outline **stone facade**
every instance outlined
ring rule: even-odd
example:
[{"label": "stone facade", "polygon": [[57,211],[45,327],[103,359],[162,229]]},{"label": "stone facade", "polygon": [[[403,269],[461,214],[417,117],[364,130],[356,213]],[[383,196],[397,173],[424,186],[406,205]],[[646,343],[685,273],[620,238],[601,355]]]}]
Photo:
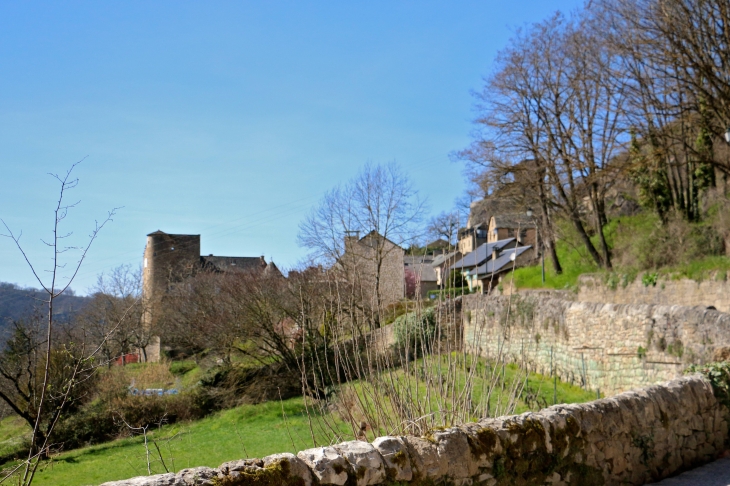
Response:
[{"label": "stone facade", "polygon": [[519,214],[508,214],[504,215],[496,215],[492,216],[489,222],[487,242],[493,242],[510,238],[516,238],[520,246],[528,245],[537,248],[537,233],[535,223],[525,215]]},{"label": "stone facade", "polygon": [[309,449],[296,454],[277,454],[264,458],[228,462],[215,469],[203,467],[160,475],[106,483],[102,486],[209,486],[286,485],[290,486],[335,485],[489,485],[641,485],[710,461],[728,446],[728,409],[717,401],[710,383],[701,376],[690,376],[659,386],[655,386],[584,404],[557,405],[538,412],[492,419],[436,431],[425,437],[381,437],[372,442],[354,441]]},{"label": "stone facade", "polygon": [[610,394],[675,378],[681,375],[689,364],[700,364],[712,361],[715,353],[730,346],[730,315],[701,307],[612,304],[577,302],[555,298],[550,293],[500,296],[469,295],[463,298],[465,346],[473,352],[494,359],[523,363],[533,370],[549,375],[554,371],[562,380]]},{"label": "stone facade", "polygon": [[693,306],[702,305],[707,307],[714,306],[717,310],[730,313],[730,284],[727,272],[717,272],[711,279],[700,281],[683,278],[678,280],[667,278],[659,278],[655,285],[643,285],[641,275],[630,282],[621,280],[615,285],[609,286],[601,275],[582,275],[579,279],[579,287],[577,300],[591,302],[631,304],[655,304]]},{"label": "stone facade", "polygon": [[354,284],[362,291],[364,300],[370,304],[374,310],[402,300],[405,296],[405,279],[404,250],[399,246],[375,232],[371,232],[363,237],[351,236],[345,237],[345,254],[340,258],[338,267],[345,279]]}]

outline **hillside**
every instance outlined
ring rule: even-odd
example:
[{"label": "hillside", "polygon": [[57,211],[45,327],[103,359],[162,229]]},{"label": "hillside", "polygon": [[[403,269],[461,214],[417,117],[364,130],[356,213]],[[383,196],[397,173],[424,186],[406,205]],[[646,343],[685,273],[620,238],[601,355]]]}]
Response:
[{"label": "hillside", "polygon": [[[9,321],[16,320],[28,315],[36,308],[43,305],[42,300],[46,297],[44,293],[36,289],[22,288],[14,284],[8,283],[0,282],[0,329],[5,327]],[[83,308],[89,301],[90,297],[77,296],[72,293],[59,296],[55,302],[55,315],[58,320],[66,321]]]}]

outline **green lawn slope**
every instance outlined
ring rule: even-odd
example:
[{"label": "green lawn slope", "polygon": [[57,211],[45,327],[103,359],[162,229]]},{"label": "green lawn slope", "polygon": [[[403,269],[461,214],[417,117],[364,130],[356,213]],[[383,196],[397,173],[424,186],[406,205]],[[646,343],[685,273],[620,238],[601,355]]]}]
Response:
[{"label": "green lawn slope", "polygon": [[[564,223],[559,225],[560,238],[555,247],[563,270],[562,274],[556,274],[548,257],[545,262],[545,280],[543,284],[540,264],[516,269],[514,273],[506,276],[502,284],[503,290],[512,285],[517,289],[523,288],[576,289],[579,275],[587,273],[603,273],[606,280],[617,279],[623,282],[632,281],[641,273],[655,274],[659,277],[675,279],[687,278],[699,281],[710,278],[724,278],[730,268],[730,257],[709,253],[718,242],[709,241],[707,224],[692,224],[675,221],[663,227],[657,217],[649,212],[612,219],[605,228],[606,240],[612,252],[613,272],[607,272],[599,268],[592,259],[572,228]],[[595,236],[591,238],[598,249],[598,240]]]},{"label": "green lawn slope", "polygon": [[[148,439],[151,458],[150,469],[153,474],[199,466],[216,467],[226,461],[250,457],[260,457],[279,452],[296,452],[313,446],[310,417],[318,444],[331,442],[331,435],[320,428],[322,423],[306,410],[303,399],[299,397],[279,402],[271,402],[255,405],[245,405],[217,413],[199,421],[168,425],[148,430]],[[38,471],[34,485],[61,486],[95,485],[107,481],[127,478],[147,474],[147,460],[143,436],[136,436],[58,454]],[[547,377],[530,372],[528,382],[532,406],[521,399],[517,404],[515,414],[534,408],[535,396],[548,405],[553,403],[553,380]],[[594,392],[557,381],[557,403],[585,402],[595,398]],[[15,419],[5,419],[0,425],[0,438],[11,440],[24,430]],[[342,435],[346,440],[351,437],[348,426],[333,416],[328,422],[337,424]],[[508,365],[504,374],[509,383],[518,374],[516,365]],[[358,382],[347,386],[358,387]]]}]

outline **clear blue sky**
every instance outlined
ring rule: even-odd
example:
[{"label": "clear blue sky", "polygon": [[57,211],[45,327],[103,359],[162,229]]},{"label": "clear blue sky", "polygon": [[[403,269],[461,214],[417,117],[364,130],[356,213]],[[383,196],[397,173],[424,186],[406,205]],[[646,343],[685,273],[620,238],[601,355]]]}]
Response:
[{"label": "clear blue sky", "polygon": [[[78,243],[110,208],[124,206],[100,236],[72,288],[85,294],[100,273],[123,263],[140,264],[146,234],[159,229],[167,232],[201,234],[203,254],[271,257],[282,267],[292,266],[307,253],[296,245],[297,224],[327,189],[353,176],[363,164],[396,161],[408,172],[421,194],[428,197],[433,213],[448,209],[465,188],[460,165],[449,162],[448,153],[467,146],[473,117],[471,91],[479,88],[497,53],[517,27],[543,19],[556,10],[568,11],[581,5],[581,0],[445,1],[288,1],[1,2],[0,16],[0,215],[14,231],[22,230],[27,252],[40,269],[49,267],[51,255],[39,240],[50,236],[57,187],[46,172],[62,172],[75,161],[88,156],[78,168],[79,185],[70,197],[81,202],[66,220]],[[37,286],[11,241],[0,238],[0,281]]]}]

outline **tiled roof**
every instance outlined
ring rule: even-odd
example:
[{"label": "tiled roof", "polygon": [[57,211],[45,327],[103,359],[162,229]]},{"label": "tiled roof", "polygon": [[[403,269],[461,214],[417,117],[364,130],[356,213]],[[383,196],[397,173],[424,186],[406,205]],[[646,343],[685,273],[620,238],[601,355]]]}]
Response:
[{"label": "tiled roof", "polygon": [[454,251],[447,254],[443,254],[439,255],[436,256],[431,264],[431,265],[435,267],[443,263],[447,260],[456,256],[459,252],[458,251]]},{"label": "tiled roof", "polygon": [[477,249],[467,254],[460,260],[454,263],[449,269],[449,271],[456,269],[462,269],[474,267],[481,265],[491,257],[494,248],[501,249],[515,241],[515,238],[508,238],[494,242],[481,244]]},{"label": "tiled roof", "polygon": [[515,258],[531,248],[531,246],[522,246],[501,251],[499,255],[495,260],[491,260],[476,268],[476,272],[471,272],[481,278],[486,277],[492,274],[497,273],[511,266],[512,262],[511,257],[513,253],[516,253]]},{"label": "tiled roof", "polygon": [[200,257],[202,265],[223,272],[238,272],[256,270],[262,270],[266,268],[266,262],[263,256],[259,257],[238,257],[216,256],[211,255]]}]

